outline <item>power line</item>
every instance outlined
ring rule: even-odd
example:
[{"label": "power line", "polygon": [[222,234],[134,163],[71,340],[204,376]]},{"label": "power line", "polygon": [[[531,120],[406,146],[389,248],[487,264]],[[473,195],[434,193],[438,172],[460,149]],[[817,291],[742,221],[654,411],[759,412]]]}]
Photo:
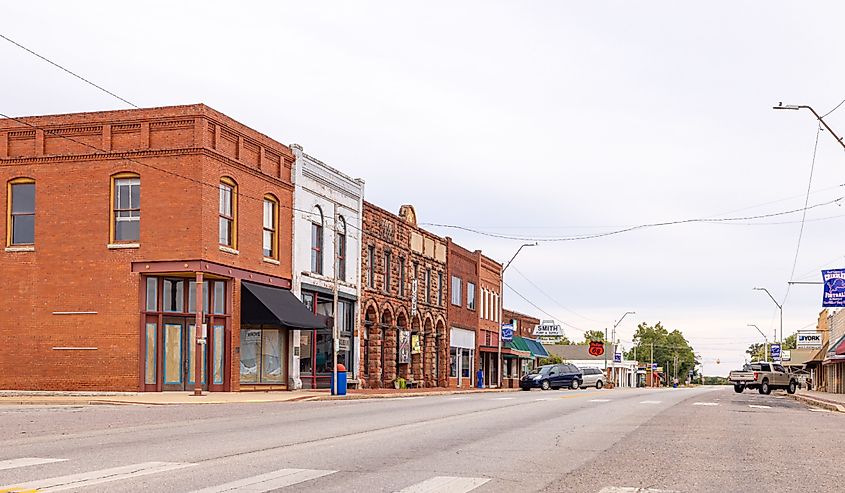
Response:
[{"label": "power line", "polygon": [[796,209],[781,211],[773,213],[741,217],[715,218],[695,218],[642,224],[613,231],[595,234],[564,237],[539,237],[506,235],[488,232],[464,226],[439,223],[424,223],[421,225],[459,230],[494,238],[521,241],[552,242],[563,242],[593,239],[617,235],[637,230],[684,224],[699,223],[730,223],[740,221],[746,221],[787,215],[809,210],[841,202],[845,196],[841,196],[835,199]]},{"label": "power line", "polygon": [[33,55],[75,77],[96,88],[135,108],[140,108],[133,103],[114,93],[91,81],[40,54],[26,47],[4,35],[0,33],[0,37]]},{"label": "power line", "polygon": [[605,324],[607,322],[589,318],[582,315],[568,308],[554,298],[541,288],[524,274],[515,267],[512,266],[511,269],[513,270],[528,282],[542,294],[546,296],[551,301],[565,310],[583,319],[594,322],[599,323]]},{"label": "power line", "polygon": [[[793,264],[789,279],[792,280],[796,269],[805,223],[807,207],[812,183],[820,133],[821,133],[822,129],[821,125],[818,125],[814,144],[807,190],[802,217]],[[781,305],[785,304],[791,289],[791,284],[787,283],[787,289]]]},{"label": "power line", "polygon": [[551,314],[537,305],[519,292],[507,283],[503,281],[503,284],[513,292],[533,307],[548,316],[555,320],[559,320],[565,325],[569,327],[584,333],[587,331],[571,324],[566,323],[561,318]]},{"label": "power line", "polygon": [[823,115],[822,116],[821,118],[825,118],[826,117],[835,111],[841,106],[844,104],[845,104],[845,99],[843,99],[838,105]]}]

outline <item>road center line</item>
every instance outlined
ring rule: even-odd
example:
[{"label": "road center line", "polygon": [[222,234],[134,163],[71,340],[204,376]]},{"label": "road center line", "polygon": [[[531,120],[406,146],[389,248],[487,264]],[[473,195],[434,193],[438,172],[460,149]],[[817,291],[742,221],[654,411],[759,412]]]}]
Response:
[{"label": "road center line", "polygon": [[603,403],[612,401],[609,399],[591,399],[589,402]]},{"label": "road center line", "polygon": [[696,402],[692,404],[695,406],[719,406],[719,403],[713,402]]},{"label": "road center line", "polygon": [[402,489],[398,493],[466,493],[475,489],[490,481],[490,478],[464,477],[452,477],[438,476]]},{"label": "road center line", "polygon": [[655,404],[659,404],[663,401],[647,400],[645,401],[641,401],[640,404],[647,404],[651,405]]},{"label": "road center line", "polygon": [[771,407],[772,406],[764,405],[756,405],[751,404],[747,405],[751,408],[760,409],[770,409]]}]

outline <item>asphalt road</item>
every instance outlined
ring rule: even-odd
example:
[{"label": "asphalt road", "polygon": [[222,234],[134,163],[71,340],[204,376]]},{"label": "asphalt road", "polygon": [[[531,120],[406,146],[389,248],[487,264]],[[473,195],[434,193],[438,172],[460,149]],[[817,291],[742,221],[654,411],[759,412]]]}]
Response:
[{"label": "asphalt road", "polygon": [[843,415],[814,411],[781,395],[735,394],[731,388],[541,391],[322,402],[165,406],[0,407],[0,490],[77,491],[222,491],[419,492],[560,491],[613,493],[646,489],[691,492],[738,491],[838,491],[838,443],[845,437]]}]

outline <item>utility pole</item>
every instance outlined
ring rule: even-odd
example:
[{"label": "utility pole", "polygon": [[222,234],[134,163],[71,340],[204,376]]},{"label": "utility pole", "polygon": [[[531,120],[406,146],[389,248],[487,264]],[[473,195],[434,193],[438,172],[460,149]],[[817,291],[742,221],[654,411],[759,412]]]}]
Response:
[{"label": "utility pole", "polygon": [[[611,341],[613,345],[614,358],[614,362],[612,370],[613,376],[611,381],[615,382],[617,374],[615,360],[615,355],[617,351],[617,347],[616,328],[628,314],[635,314],[636,312],[631,311],[627,311],[616,321],[614,322]],[[606,335],[604,339],[607,339]]]},{"label": "utility pole", "polygon": [[502,268],[500,272],[500,285],[498,305],[498,318],[497,325],[498,341],[497,364],[497,387],[502,388],[502,339],[501,335],[502,329],[503,307],[504,277],[505,271],[524,247],[529,247],[538,246],[538,241],[533,243],[526,243],[521,245],[513,256]]},{"label": "utility pole", "polygon": [[651,344],[651,358],[649,367],[649,371],[650,379],[649,377],[650,384],[653,388],[654,386],[654,368],[653,370],[654,362],[654,343],[652,339]]}]

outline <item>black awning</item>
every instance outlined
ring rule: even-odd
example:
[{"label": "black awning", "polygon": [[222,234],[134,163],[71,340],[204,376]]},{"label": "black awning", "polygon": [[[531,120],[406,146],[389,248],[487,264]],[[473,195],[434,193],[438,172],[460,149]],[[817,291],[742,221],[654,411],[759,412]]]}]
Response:
[{"label": "black awning", "polygon": [[271,324],[296,329],[317,329],[329,327],[329,317],[314,314],[298,299],[289,290],[246,282],[242,282],[241,319],[241,324]]}]

